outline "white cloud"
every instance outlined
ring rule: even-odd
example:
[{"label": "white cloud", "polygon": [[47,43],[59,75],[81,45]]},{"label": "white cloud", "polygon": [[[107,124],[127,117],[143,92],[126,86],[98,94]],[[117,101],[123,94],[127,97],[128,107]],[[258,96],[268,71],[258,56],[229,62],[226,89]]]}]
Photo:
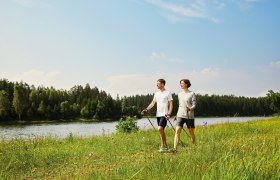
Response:
[{"label": "white cloud", "polygon": [[31,8],[37,7],[39,6],[46,5],[46,2],[41,0],[14,0],[15,2],[24,7]]},{"label": "white cloud", "polygon": [[215,23],[220,23],[220,19],[219,19],[215,17],[211,17],[210,20]]},{"label": "white cloud", "polygon": [[260,0],[244,0],[244,2],[251,3],[259,1]]},{"label": "white cloud", "polygon": [[13,77],[10,79],[13,81],[22,81],[27,83],[31,85],[32,84],[36,86],[42,85],[47,86],[52,86],[55,84],[57,77],[62,73],[58,72],[45,72],[34,69],[32,69],[32,70],[17,74]]},{"label": "white cloud", "polygon": [[163,13],[163,16],[167,18],[169,21],[174,22],[178,22],[182,20],[182,19],[177,16],[173,14]]},{"label": "white cloud", "polygon": [[226,5],[223,1],[221,4],[220,2],[217,6],[217,9],[223,9],[227,6]]},{"label": "white cloud", "polygon": [[168,59],[167,58],[166,54],[163,52],[158,53],[156,52],[152,52],[150,56],[151,61],[164,60]]},{"label": "white cloud", "polygon": [[[202,94],[215,94],[224,95],[249,96],[256,97],[261,96],[265,96],[267,91],[271,89],[279,92],[280,86],[272,79],[275,78],[275,71],[269,71],[259,76],[259,72],[251,72],[239,70],[205,67],[201,69],[176,73],[164,72],[129,74],[120,74],[109,76],[103,84],[95,82],[94,83],[99,89],[104,90],[115,98],[119,93],[120,97],[143,94],[152,94],[157,91],[156,83],[157,79],[162,78],[166,80],[166,89],[170,90],[173,93],[177,93],[181,91],[179,80],[189,78],[192,84],[191,88],[194,92]],[[73,83],[73,79],[69,77],[62,77],[61,72],[45,72],[33,69],[13,76],[8,80],[15,81],[21,81],[26,82],[30,85],[40,86],[38,85],[51,86],[56,88],[60,87],[65,89],[65,82],[68,90],[70,86],[68,81],[72,81],[71,86],[78,84],[81,84],[81,79],[77,80],[77,83]],[[271,63],[275,67],[279,68],[279,61]]]},{"label": "white cloud", "polygon": [[280,69],[280,61],[274,61],[276,62],[273,61],[270,63],[270,67],[278,69]]},{"label": "white cloud", "polygon": [[[219,18],[211,16],[207,13],[207,9],[209,8],[209,4],[204,3],[207,2],[207,3],[209,2],[202,0],[187,1],[181,2],[174,2],[173,0],[171,4],[171,2],[167,2],[167,0],[145,0],[149,3],[165,11],[163,14],[166,18],[172,22],[176,22],[180,21],[182,17],[197,18],[202,18],[207,19],[215,23],[219,23],[220,22]],[[220,3],[217,8],[222,8],[226,5],[224,3]]]},{"label": "white cloud", "polygon": [[219,75],[219,70],[217,69],[207,68],[205,68],[201,70],[200,73],[207,76],[215,76]]},{"label": "white cloud", "polygon": [[156,73],[152,74],[126,74],[111,76],[107,79],[108,83],[108,87],[102,88],[109,92],[114,97],[118,94],[121,96],[126,96],[140,94],[146,94],[151,93],[156,90],[156,85],[155,81],[160,78],[164,76],[164,74],[162,73]]},{"label": "white cloud", "polygon": [[151,4],[165,12],[163,13],[163,17],[164,16],[169,20],[172,22],[177,22],[186,17],[189,18],[197,18],[206,19],[214,23],[220,23],[221,21],[219,17],[216,17],[217,13],[221,13],[221,10],[225,10],[230,4],[231,2],[231,5],[236,5],[241,9],[247,9],[251,7],[258,2],[260,2],[260,0],[230,0],[226,1],[220,0],[215,1],[197,0],[188,0],[182,1],[176,0],[178,1],[164,0],[146,0],[147,3]]},{"label": "white cloud", "polygon": [[171,3],[161,0],[147,0],[147,2],[152,4],[160,8],[176,14],[188,17],[203,17],[205,16],[202,8],[201,7],[202,3],[198,1],[195,3],[191,4],[192,7],[185,7],[185,6],[173,3]]},{"label": "white cloud", "polygon": [[165,52],[152,52],[149,58],[150,58],[151,61],[154,62],[160,61],[161,62],[179,63],[182,63],[183,61],[182,59],[178,58],[172,58],[167,56]]},{"label": "white cloud", "polygon": [[269,83],[262,80],[262,85],[260,85],[260,78],[255,78],[255,75],[248,72],[244,72],[239,70],[233,70],[227,69],[227,70],[211,68],[207,67],[200,70],[195,70],[187,72],[171,73],[164,73],[142,74],[125,74],[121,75],[111,76],[108,80],[109,85],[104,89],[109,92],[114,98],[117,93],[121,96],[126,96],[140,94],[144,94],[153,93],[157,91],[156,84],[157,79],[162,78],[166,80],[166,89],[167,89],[174,93],[177,93],[181,91],[179,81],[186,78],[190,79],[192,85],[190,89],[197,93],[204,94],[234,95],[239,96],[249,96],[253,97],[264,96],[268,89],[266,88],[273,88]]},{"label": "white cloud", "polygon": [[253,3],[254,5],[255,3],[261,1],[259,0],[240,0],[236,1],[236,2],[239,7],[239,8],[243,9],[247,9],[251,7],[252,7]]},{"label": "white cloud", "polygon": [[225,57],[222,61],[224,64],[228,64],[230,62],[230,58]]}]

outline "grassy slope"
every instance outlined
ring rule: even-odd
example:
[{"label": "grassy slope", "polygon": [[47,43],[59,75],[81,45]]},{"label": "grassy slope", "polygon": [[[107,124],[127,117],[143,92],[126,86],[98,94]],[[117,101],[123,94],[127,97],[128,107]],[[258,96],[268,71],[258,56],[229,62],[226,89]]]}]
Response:
[{"label": "grassy slope", "polygon": [[[0,178],[7,179],[24,178],[22,179],[37,178],[45,178],[70,179],[74,178],[87,179],[128,179],[132,177],[139,179],[210,179],[218,178],[229,179],[275,179],[280,178],[280,117],[267,120],[254,121],[243,123],[228,123],[209,126],[205,128],[199,127],[196,128],[197,141],[197,146],[190,146],[188,136],[183,132],[182,140],[188,144],[187,147],[179,146],[179,152],[175,155],[167,153],[161,154],[157,152],[160,142],[158,134],[154,130],[145,131],[129,134],[114,134],[110,136],[101,136],[88,138],[74,137],[70,135],[66,139],[48,138],[40,138],[24,140],[20,139],[0,142]],[[174,134],[173,129],[169,128],[166,130],[168,143],[172,147]],[[94,152],[92,156],[88,156],[90,152]]]}]

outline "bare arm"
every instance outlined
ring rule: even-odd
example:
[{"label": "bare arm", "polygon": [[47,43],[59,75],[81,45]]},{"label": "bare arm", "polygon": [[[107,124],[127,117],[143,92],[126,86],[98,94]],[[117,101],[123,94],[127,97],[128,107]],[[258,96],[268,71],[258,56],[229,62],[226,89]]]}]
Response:
[{"label": "bare arm", "polygon": [[173,108],[173,101],[171,101],[173,100],[169,101],[169,115],[171,116]]},{"label": "bare arm", "polygon": [[148,106],[148,107],[141,112],[141,115],[143,115],[152,108],[154,107],[152,106],[154,106],[156,102],[153,100]]},{"label": "bare arm", "polygon": [[166,114],[166,119],[169,120],[171,116],[173,108],[173,102],[171,99],[169,102],[169,111],[167,115]]},{"label": "bare arm", "polygon": [[148,106],[146,109],[149,110],[152,108],[154,107],[152,106],[154,106],[156,102],[154,101],[152,101]]}]

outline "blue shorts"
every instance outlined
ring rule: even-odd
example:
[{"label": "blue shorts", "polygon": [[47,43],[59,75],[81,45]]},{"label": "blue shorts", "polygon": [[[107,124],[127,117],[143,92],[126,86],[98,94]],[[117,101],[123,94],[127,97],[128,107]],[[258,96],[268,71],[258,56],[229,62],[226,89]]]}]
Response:
[{"label": "blue shorts", "polygon": [[164,129],[166,127],[167,123],[166,117],[157,117],[157,120],[158,126],[162,126]]},{"label": "blue shorts", "polygon": [[188,129],[193,128],[195,128],[194,121],[194,119],[189,119],[178,117],[177,118],[177,124],[175,125],[183,127],[184,123],[186,123]]}]

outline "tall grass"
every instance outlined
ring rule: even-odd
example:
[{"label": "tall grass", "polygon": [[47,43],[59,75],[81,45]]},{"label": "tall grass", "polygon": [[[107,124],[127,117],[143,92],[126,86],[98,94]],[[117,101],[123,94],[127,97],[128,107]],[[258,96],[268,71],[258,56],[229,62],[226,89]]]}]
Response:
[{"label": "tall grass", "polygon": [[[280,129],[280,118],[276,117],[269,120],[260,120],[243,123],[228,123],[216,125],[212,125],[205,128],[201,127],[196,127],[197,146],[191,146],[187,135],[182,132],[182,140],[189,145],[186,147],[179,146],[178,153],[174,154],[167,153],[163,154],[157,151],[160,145],[159,135],[154,131],[150,130],[127,134],[117,133],[110,136],[96,136],[89,138],[76,137],[71,134],[65,139],[53,138],[49,137],[30,139],[24,139],[2,140],[0,144],[0,179],[102,179],[216,179],[280,179]],[[166,129],[168,143],[171,147],[173,143],[174,132],[171,128]]]}]

